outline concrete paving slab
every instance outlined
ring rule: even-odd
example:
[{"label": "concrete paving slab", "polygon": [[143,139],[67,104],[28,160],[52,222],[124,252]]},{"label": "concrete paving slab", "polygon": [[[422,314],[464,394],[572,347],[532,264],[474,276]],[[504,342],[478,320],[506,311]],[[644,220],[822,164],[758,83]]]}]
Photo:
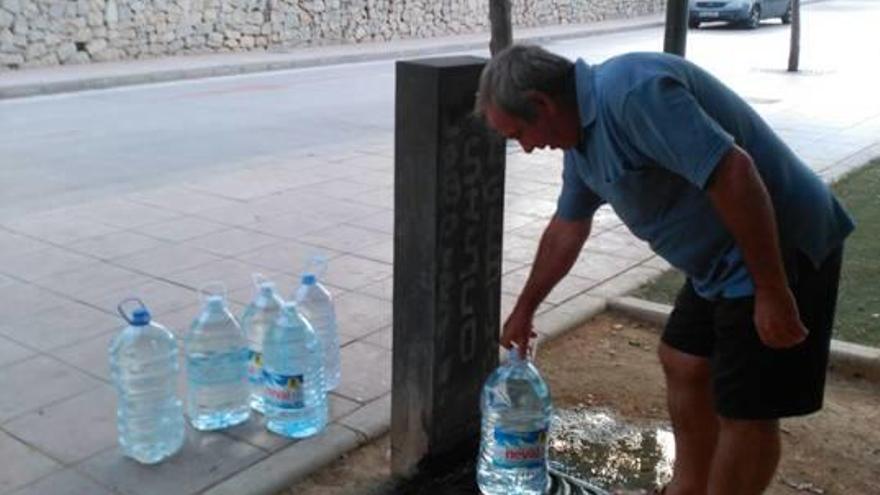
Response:
[{"label": "concrete paving slab", "polygon": [[329,264],[327,273],[324,278],[328,283],[347,290],[355,290],[386,279],[392,277],[392,265],[371,260],[350,254],[346,254],[332,260]]},{"label": "concrete paving slab", "polygon": [[34,284],[73,299],[84,293],[99,293],[121,288],[148,281],[148,277],[134,271],[105,262],[100,262],[57,274],[51,275],[35,280]]},{"label": "concrete paving slab", "polygon": [[55,349],[49,352],[50,355],[93,377],[109,383],[111,379],[108,359],[108,349],[113,337],[124,327],[124,322],[120,319],[116,329],[78,342],[70,346]]},{"label": "concrete paving slab", "polygon": [[394,191],[392,187],[388,187],[386,188],[380,189],[368,192],[364,194],[351,198],[353,202],[373,207],[382,208],[388,210],[392,210],[394,207]]},{"label": "concrete paving slab", "polygon": [[112,198],[107,200],[91,201],[84,205],[65,209],[70,214],[114,227],[126,229],[134,229],[140,226],[169,220],[181,216],[177,212],[116,198]]},{"label": "concrete paving slab", "polygon": [[576,276],[596,280],[603,281],[616,276],[625,271],[639,264],[639,261],[618,257],[595,251],[591,248],[589,239],[585,248],[582,252],[578,260],[571,269],[570,273]]},{"label": "concrete paving slab", "polygon": [[357,254],[365,258],[389,264],[393,264],[394,258],[394,243],[393,238],[376,244],[369,245],[357,250]]},{"label": "concrete paving slab", "polygon": [[219,256],[230,257],[249,252],[279,242],[277,237],[238,228],[230,228],[188,240],[183,245],[197,248]]},{"label": "concrete paving slab", "polygon": [[277,212],[283,214],[266,217],[260,216],[260,220],[246,225],[247,229],[276,237],[293,241],[301,241],[303,236],[329,228],[333,223],[328,220],[311,215],[305,215],[301,212],[289,214],[281,212],[295,211],[296,205],[294,203]]},{"label": "concrete paving slab", "polygon": [[69,366],[46,356],[36,356],[17,363],[5,366],[0,374],[0,388],[4,393],[0,395],[0,424],[19,416],[98,387],[100,382]]},{"label": "concrete paving slab", "polygon": [[346,346],[341,349],[341,382],[336,391],[338,395],[364,403],[369,402],[389,392],[391,388],[391,351],[369,344],[357,341]]},{"label": "concrete paving slab", "polygon": [[235,207],[242,206],[241,202],[205,193],[181,186],[167,186],[147,191],[141,191],[127,195],[127,199],[134,202],[150,206],[155,206],[162,209],[188,215],[195,214],[202,211],[226,207]]},{"label": "concrete paving slab", "polygon": [[505,261],[512,261],[524,265],[530,265],[534,259],[540,238],[530,238],[515,236],[509,236],[504,238],[503,247],[503,257]]},{"label": "concrete paving slab", "polygon": [[35,281],[76,269],[91,266],[95,266],[99,263],[97,259],[71,252],[62,248],[50,247],[39,250],[3,257],[0,261],[0,272],[27,281]]},{"label": "concrete paving slab", "polygon": [[389,326],[380,330],[376,331],[361,339],[362,341],[388,350],[392,350],[393,344],[393,330],[391,326]]},{"label": "concrete paving slab", "polygon": [[0,368],[1,368],[7,365],[21,361],[36,354],[36,351],[23,346],[5,337],[0,337]]},{"label": "concrete paving slab", "polygon": [[62,463],[69,465],[85,459],[116,444],[117,433],[116,424],[116,394],[110,386],[99,386],[94,389],[66,400],[46,406],[4,424],[3,429]]},{"label": "concrete paving slab", "polygon": [[361,249],[373,245],[382,243],[387,241],[389,236],[384,233],[349,225],[342,224],[301,236],[300,239],[305,243],[336,251],[345,252],[356,253],[360,254]]},{"label": "concrete paving slab", "polygon": [[7,494],[40,478],[47,475],[60,468],[59,464],[30,447],[4,432],[0,430],[0,457],[4,460],[3,467],[0,471],[0,493]]},{"label": "concrete paving slab", "polygon": [[142,465],[121,455],[117,448],[111,448],[81,463],[76,468],[95,480],[117,492],[135,495],[193,495],[266,457],[266,453],[246,443],[234,440],[223,434],[188,431],[186,442],[182,450],[171,458],[157,465]]},{"label": "concrete paving slab", "polygon": [[57,471],[50,475],[11,493],[11,495],[114,495],[110,490],[98,484],[72,469],[66,469]]},{"label": "concrete paving slab", "polygon": [[60,305],[40,310],[29,315],[3,324],[0,328],[0,334],[22,344],[37,350],[46,351],[57,348],[68,346],[85,339],[110,331],[119,325],[119,318],[81,303],[75,302],[67,302]]},{"label": "concrete paving slab", "polygon": [[70,302],[69,300],[53,293],[50,293],[44,289],[31,284],[15,281],[0,289],[0,312],[5,315],[0,325],[0,329],[10,324],[8,322],[18,321],[40,310]]},{"label": "concrete paving slab", "polygon": [[394,213],[390,210],[383,210],[354,220],[349,224],[353,224],[362,228],[393,234],[394,226]]},{"label": "concrete paving slab", "polygon": [[0,229],[0,260],[10,256],[39,250],[51,247],[47,242],[32,238],[22,234],[17,234],[7,230]]},{"label": "concrete paving slab", "polygon": [[109,290],[99,294],[83,294],[80,298],[91,305],[109,313],[116,312],[118,304],[124,299],[131,297],[136,297],[141,299],[158,319],[164,313],[180,309],[198,302],[198,295],[193,289],[156,279],[151,279],[150,281],[118,289]]},{"label": "concrete paving slab", "polygon": [[393,300],[393,277],[389,277],[379,281],[362,287],[354,292],[367,295],[375,298],[384,300],[389,302]]},{"label": "concrete paving slab", "polygon": [[353,292],[348,292],[334,299],[337,316],[338,330],[340,334],[358,339],[376,331],[391,324],[392,316],[392,306],[390,301],[379,299]]},{"label": "concrete paving slab", "polygon": [[112,233],[120,229],[102,223],[74,216],[62,209],[33,215],[4,222],[3,226],[15,232],[27,235],[40,240],[58,245],[63,245],[80,240]]},{"label": "concrete paving slab", "polygon": [[220,260],[220,257],[195,248],[177,244],[157,247],[135,254],[119,258],[113,263],[146,274],[160,277]]},{"label": "concrete paving slab", "polygon": [[273,279],[274,272],[263,267],[233,259],[222,259],[179,272],[167,275],[163,278],[171,282],[192,288],[196,290],[209,282],[218,281],[224,284],[229,293],[244,288],[254,289],[254,281],[253,276],[258,273]]},{"label": "concrete paving slab", "polygon": [[[586,291],[600,282],[600,281],[581,277],[574,275],[570,275],[561,280],[560,282],[547,297],[544,301],[554,304],[559,304],[570,298]],[[531,266],[526,266],[522,268],[506,274],[502,277],[502,292],[514,296],[519,296],[526,282],[531,270]]]},{"label": "concrete paving slab", "polygon": [[654,254],[647,243],[638,239],[624,228],[620,227],[613,229],[607,230],[598,234],[590,239],[590,248],[595,252],[599,252],[618,257],[639,261],[644,261],[654,256]]},{"label": "concrete paving slab", "polygon": [[376,438],[386,433],[389,429],[391,418],[391,394],[389,393],[372,401],[356,411],[340,420],[341,424],[358,432],[366,439],[371,439]]},{"label": "concrete paving slab", "polygon": [[295,241],[280,241],[271,245],[256,249],[252,251],[238,255],[236,259],[254,266],[263,267],[267,270],[298,277],[310,259],[315,256],[322,256],[327,258],[331,266],[335,264],[335,259],[342,255],[342,253],[324,248]]},{"label": "concrete paving slab", "polygon": [[[159,240],[171,242],[178,242],[194,238],[214,232],[220,231],[226,228],[224,224],[202,218],[188,216],[184,216],[139,227],[136,232]],[[204,215],[216,210],[210,210],[200,213]],[[234,211],[241,212],[240,207],[236,206]]]},{"label": "concrete paving slab", "polygon": [[622,273],[592,288],[589,292],[591,295],[603,297],[615,297],[629,292],[662,275],[663,271],[658,269],[642,265],[633,267]]},{"label": "concrete paving slab", "polygon": [[119,231],[104,235],[83,240],[68,245],[69,249],[80,254],[91,256],[103,260],[111,260],[164,245],[163,241],[137,232]]},{"label": "concrete paving slab", "polygon": [[229,226],[237,226],[239,227],[252,225],[264,219],[264,216],[252,210],[246,206],[236,205],[210,209],[198,212],[197,217],[214,223]]}]

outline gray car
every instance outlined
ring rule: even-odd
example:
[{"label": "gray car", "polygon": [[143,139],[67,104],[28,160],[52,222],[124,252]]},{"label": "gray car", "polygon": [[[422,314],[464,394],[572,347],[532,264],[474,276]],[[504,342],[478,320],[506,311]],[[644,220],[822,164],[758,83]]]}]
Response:
[{"label": "gray car", "polygon": [[780,18],[784,24],[789,24],[791,20],[791,0],[689,0],[689,27],[696,29],[704,22],[724,21],[745,26],[751,29],[757,28],[763,19]]}]

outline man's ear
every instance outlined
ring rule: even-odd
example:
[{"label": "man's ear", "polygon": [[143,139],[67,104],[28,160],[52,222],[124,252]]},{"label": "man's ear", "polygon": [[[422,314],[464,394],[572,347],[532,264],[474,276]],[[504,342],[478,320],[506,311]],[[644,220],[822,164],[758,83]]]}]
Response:
[{"label": "man's ear", "polygon": [[532,90],[527,93],[527,97],[532,103],[538,113],[549,114],[554,114],[558,108],[556,100],[546,93],[540,91]]}]

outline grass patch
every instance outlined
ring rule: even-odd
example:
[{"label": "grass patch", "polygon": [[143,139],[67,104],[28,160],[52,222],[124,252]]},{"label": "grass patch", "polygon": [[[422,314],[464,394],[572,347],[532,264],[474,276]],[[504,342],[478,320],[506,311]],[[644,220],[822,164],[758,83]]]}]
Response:
[{"label": "grass patch", "polygon": [[[880,159],[876,159],[832,185],[833,190],[857,223],[857,228],[847,240],[838,301],[835,337],[839,339],[870,346],[880,347]],[[671,305],[685,278],[680,272],[673,270],[634,291],[631,296]]]},{"label": "grass patch", "polygon": [[635,297],[654,302],[672,305],[678,292],[684,283],[685,277],[681,272],[675,269],[671,269],[656,279],[643,285],[628,295]]}]

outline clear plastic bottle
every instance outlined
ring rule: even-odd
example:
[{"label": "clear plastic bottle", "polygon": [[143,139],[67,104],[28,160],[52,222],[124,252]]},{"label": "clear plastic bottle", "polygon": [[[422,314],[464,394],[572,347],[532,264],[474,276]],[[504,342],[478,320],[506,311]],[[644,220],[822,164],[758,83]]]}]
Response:
[{"label": "clear plastic bottle", "polygon": [[245,422],[250,416],[249,398],[250,394],[247,378],[248,354],[247,340],[237,321],[227,308],[224,295],[225,289],[219,286],[221,290],[209,293],[203,290],[204,300],[203,310],[194,321],[184,339],[187,379],[187,413],[191,423],[197,430],[217,430]]},{"label": "clear plastic bottle", "polygon": [[[184,443],[185,432],[182,405],[176,393],[179,368],[178,359],[178,347],[173,334],[159,324],[151,321],[151,314],[139,299],[129,299],[119,303],[118,311],[129,324],[113,339],[109,348],[109,355],[112,379],[118,394],[117,412],[118,440],[123,454],[145,464],[157,463],[176,453]],[[123,309],[123,305],[131,300],[141,305],[129,317]]]},{"label": "clear plastic bottle", "polygon": [[263,368],[265,383],[265,405],[268,430],[281,435],[294,438],[305,438],[321,432],[326,426],[328,415],[327,396],[324,385],[320,341],[307,321],[300,316],[294,303],[286,302],[275,324],[271,328],[264,339]]},{"label": "clear plastic bottle", "polygon": [[276,321],[281,309],[283,302],[276,291],[275,284],[270,281],[255,276],[255,280],[258,290],[254,298],[245,309],[240,320],[242,328],[248,340],[249,353],[248,376],[250,387],[250,406],[255,410],[261,413],[265,413],[264,395],[264,384],[262,366],[263,343],[267,332]]},{"label": "clear plastic bottle", "polygon": [[552,410],[549,389],[536,368],[527,358],[521,358],[515,347],[509,354],[508,360],[490,375],[484,386],[481,398],[482,426],[481,444],[477,468],[477,482],[483,495],[538,495],[546,492],[550,483],[547,461],[547,440]]},{"label": "clear plastic bottle", "polygon": [[334,302],[330,292],[318,280],[317,270],[313,267],[322,267],[321,272],[326,266],[326,261],[322,258],[314,258],[311,262],[312,269],[307,268],[301,278],[301,283],[294,297],[298,309],[304,318],[309,322],[321,341],[323,352],[323,362],[325,377],[325,390],[330,391],[335,390],[340,381],[340,347]]}]

